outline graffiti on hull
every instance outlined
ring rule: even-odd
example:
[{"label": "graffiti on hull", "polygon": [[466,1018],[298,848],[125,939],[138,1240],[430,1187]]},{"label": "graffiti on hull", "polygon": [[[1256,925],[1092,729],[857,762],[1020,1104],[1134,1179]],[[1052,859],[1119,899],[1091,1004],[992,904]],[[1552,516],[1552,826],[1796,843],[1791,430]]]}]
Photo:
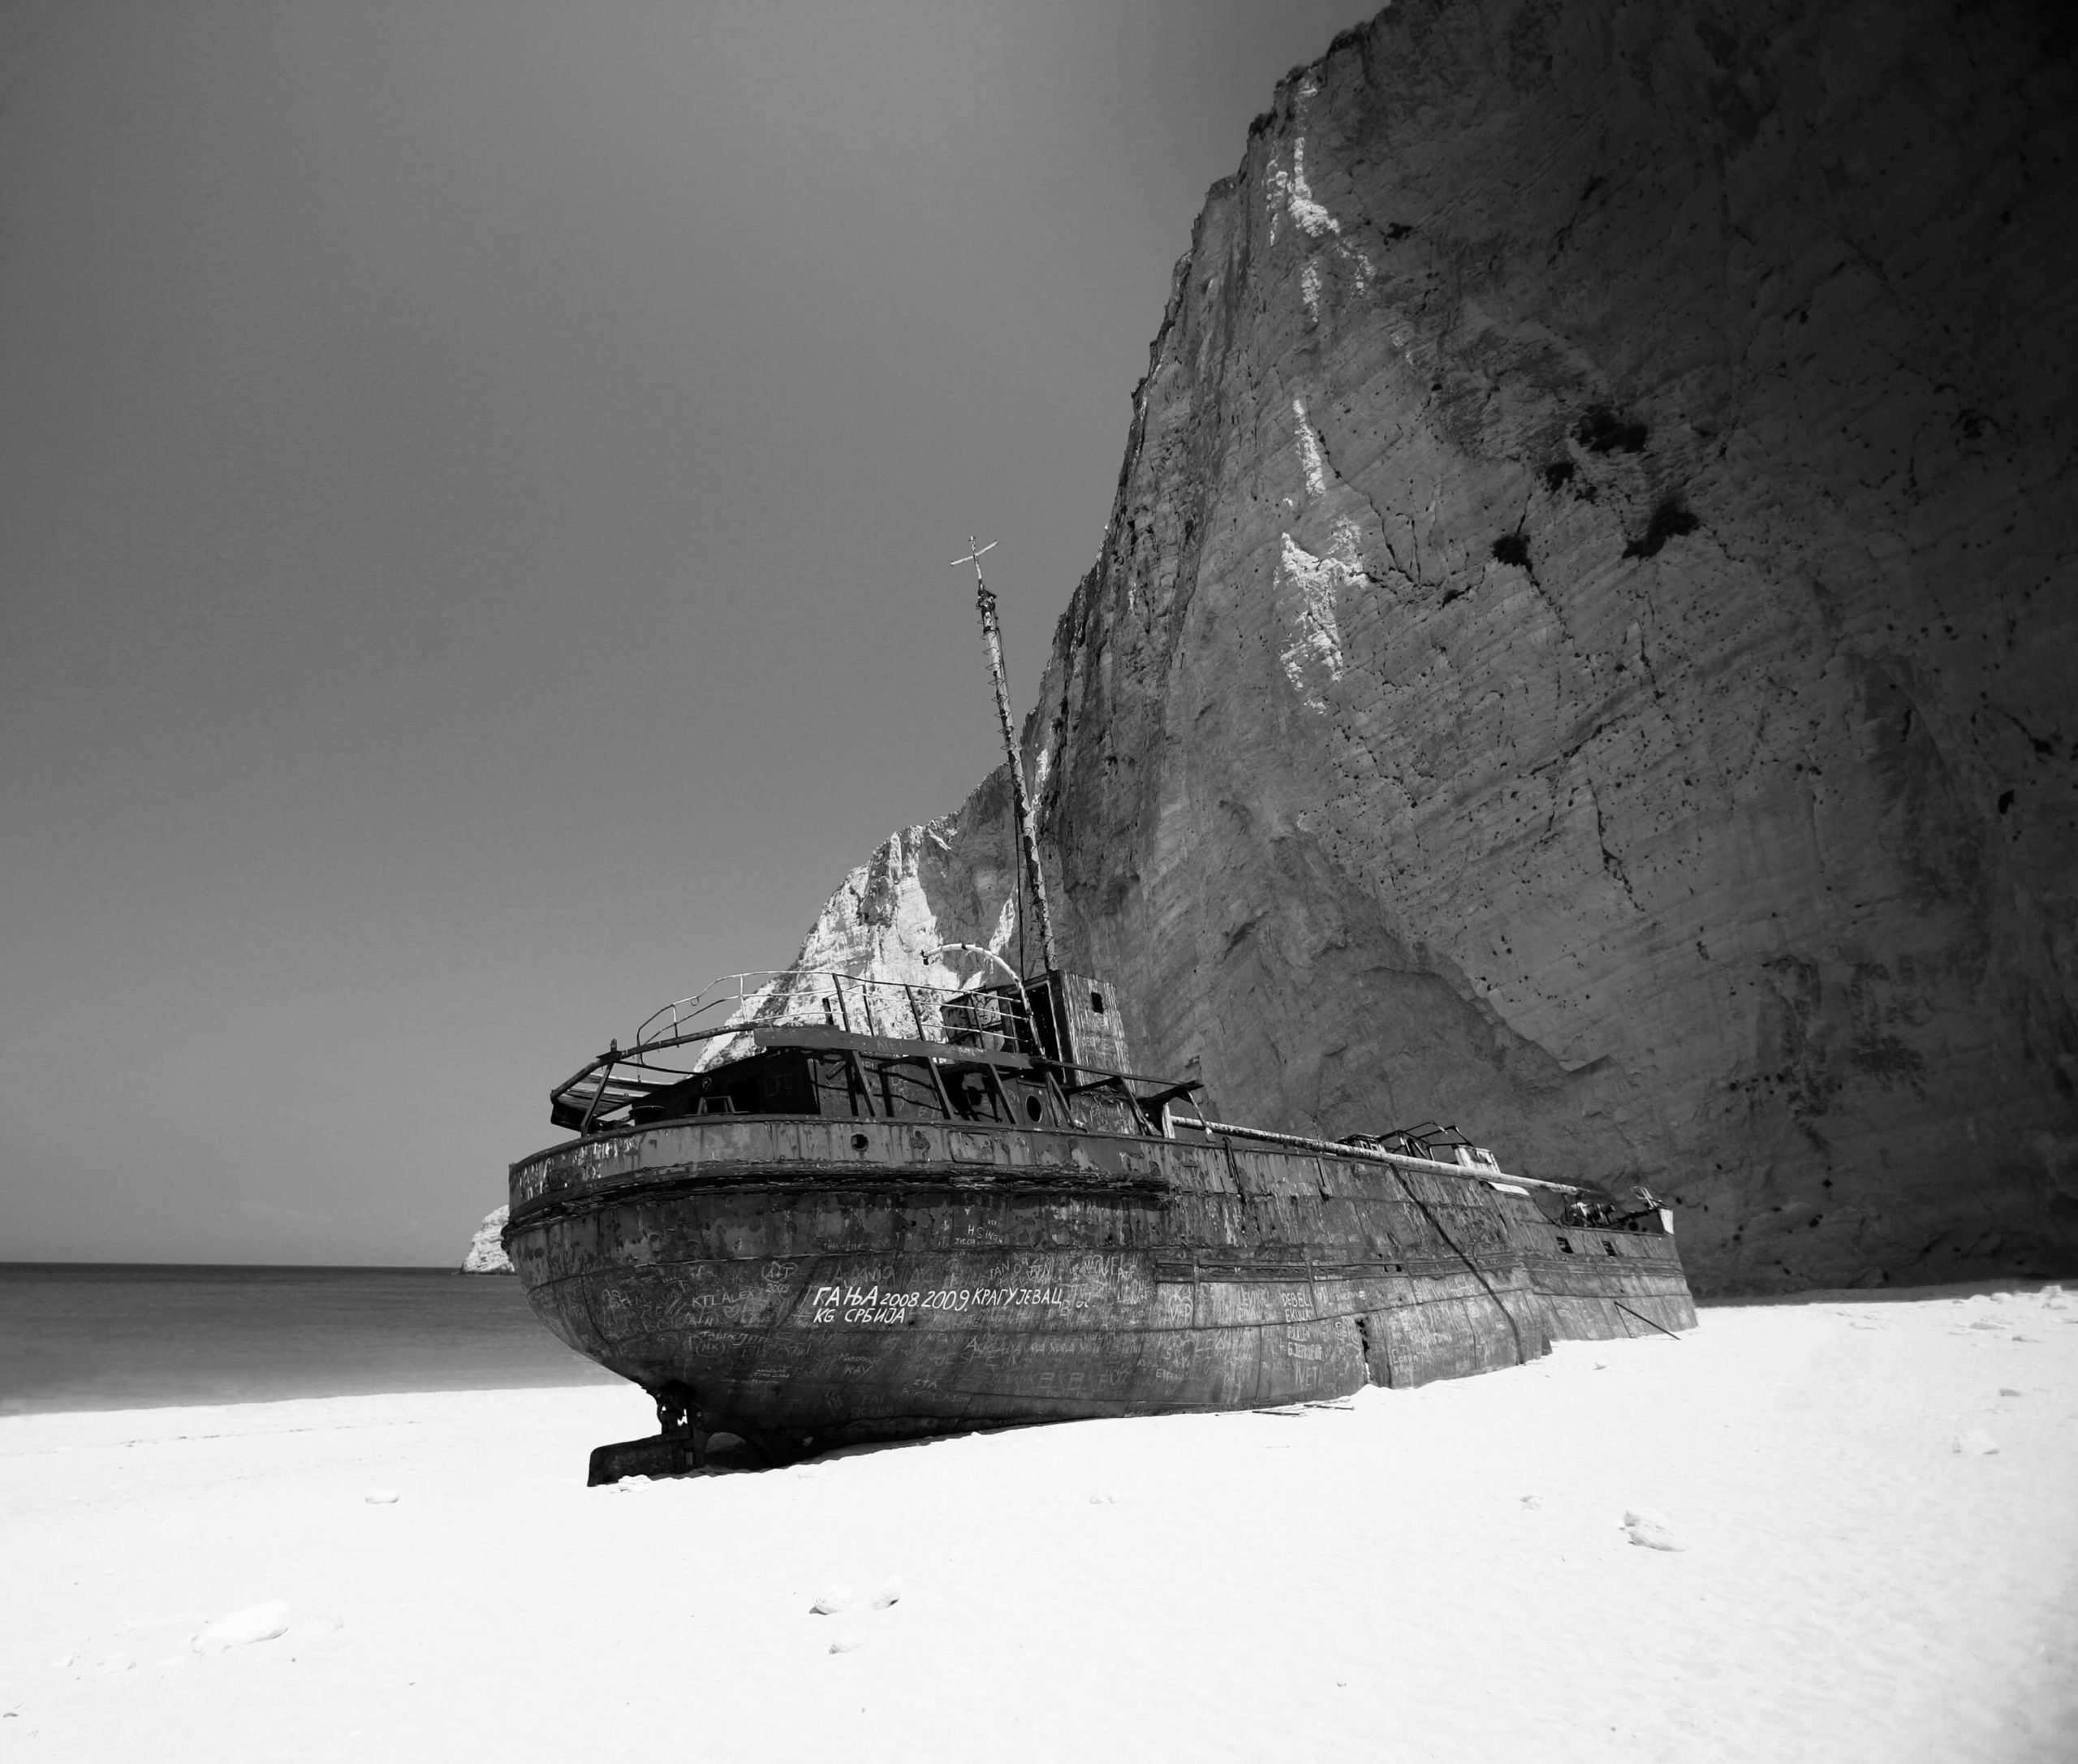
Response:
[{"label": "graffiti on hull", "polygon": [[813,1324],[899,1324],[909,1321],[912,1314],[934,1311],[951,1313],[1027,1307],[1069,1308],[1072,1305],[1068,1288],[1059,1286],[966,1287],[908,1292],[884,1291],[877,1285],[862,1290],[856,1286],[823,1285],[816,1291],[811,1317]]}]

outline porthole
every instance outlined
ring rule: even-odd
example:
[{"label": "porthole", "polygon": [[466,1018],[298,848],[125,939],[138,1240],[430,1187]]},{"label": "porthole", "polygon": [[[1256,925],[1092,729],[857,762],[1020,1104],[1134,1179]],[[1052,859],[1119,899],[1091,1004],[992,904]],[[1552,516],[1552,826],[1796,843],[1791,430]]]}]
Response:
[{"label": "porthole", "polygon": [[869,1148],[869,1136],[862,1132],[855,1132],[851,1136],[851,1145],[854,1149],[863,1151]]},{"label": "porthole", "polygon": [[1090,992],[1090,1003],[1093,1011],[1099,1015],[1104,1014],[1106,1008],[1104,996],[1101,991],[1093,990]]},{"label": "porthole", "polygon": [[1024,1101],[1024,1111],[1028,1119],[1036,1124],[1042,1119],[1043,1106],[1040,1098],[1035,1094],[1028,1094]]}]

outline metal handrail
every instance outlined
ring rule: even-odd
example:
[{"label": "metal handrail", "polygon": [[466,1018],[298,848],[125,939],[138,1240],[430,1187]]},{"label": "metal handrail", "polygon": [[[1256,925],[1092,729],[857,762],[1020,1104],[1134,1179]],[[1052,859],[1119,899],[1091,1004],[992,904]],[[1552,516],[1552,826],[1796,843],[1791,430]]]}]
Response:
[{"label": "metal handrail", "polygon": [[[733,1007],[726,1028],[822,1022],[848,1023],[851,1009],[860,1009],[863,1020],[857,1026],[873,1033],[906,1033],[912,1028],[918,1040],[945,1040],[944,1003],[971,997],[976,989],[861,975],[833,968],[796,968],[778,971],[752,971],[720,977],[700,992],[661,1007],[641,1024],[626,1053],[688,1039],[688,1026],[724,1007]],[[1016,1007],[1005,996],[991,994],[994,1015],[1031,1033],[1035,1024],[1020,982]]]},{"label": "metal handrail", "polygon": [[[946,987],[928,981],[886,979],[832,968],[796,968],[722,975],[699,992],[653,1011],[625,1048],[616,1043],[551,1091],[551,1098],[585,1103],[584,1128],[623,1106],[628,1098],[608,1096],[615,1082],[640,1086],[690,1076],[729,1059],[740,1040],[760,1028],[826,1026],[888,1039],[912,1039],[955,1048],[973,1045],[953,1037],[974,1034],[1014,1049],[1038,1046],[1036,1022],[1021,984],[1014,998],[999,989]],[[680,1047],[698,1049],[689,1062],[657,1058]],[[722,1009],[728,1014],[719,1024],[710,1020]]]},{"label": "metal handrail", "polygon": [[1498,1181],[1575,1194],[1591,1193],[1578,1184],[1526,1176],[1491,1168],[1408,1156],[1372,1147],[1189,1117],[1178,1117],[1179,1124],[1200,1128],[1208,1134],[1278,1144],[1331,1156],[1383,1163],[1406,1170],[1493,1183]]},{"label": "metal handrail", "polygon": [[[626,1099],[608,1100],[607,1093],[621,1067],[667,1078],[689,1076],[723,1060],[734,1041],[760,1027],[826,1025],[882,1037],[890,1033],[873,1004],[877,994],[896,1039],[909,1039],[955,1046],[953,1033],[976,1033],[1037,1045],[1036,1023],[1022,981],[1004,964],[1019,983],[1014,999],[1001,987],[985,990],[987,1018],[953,1026],[946,1021],[945,1006],[957,1000],[975,1011],[981,989],[878,978],[830,968],[749,972],[719,977],[701,992],[661,1007],[642,1024],[630,1046],[612,1046],[550,1093],[559,1098],[595,1081],[584,1123],[615,1111]],[[1354,1144],[1243,1126],[1178,1113],[1174,1124],[1214,1136],[1254,1141],[1437,1175],[1515,1184],[1575,1195],[1590,1192],[1576,1184],[1387,1151],[1382,1143]],[[649,1056],[691,1046],[701,1049],[690,1068],[653,1063]],[[956,948],[1002,960],[974,946],[947,945],[929,953],[939,955]],[[733,1007],[725,1022],[696,1026],[723,1007]]]}]

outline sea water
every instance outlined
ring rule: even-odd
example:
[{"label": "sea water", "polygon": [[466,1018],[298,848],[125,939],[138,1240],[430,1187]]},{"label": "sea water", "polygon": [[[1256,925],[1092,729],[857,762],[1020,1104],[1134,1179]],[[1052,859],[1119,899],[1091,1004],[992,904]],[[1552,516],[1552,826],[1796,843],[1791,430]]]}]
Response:
[{"label": "sea water", "polygon": [[611,1375],[562,1345],[534,1318],[515,1276],[460,1276],[447,1270],[0,1263],[0,1414],[222,1403],[425,1391],[615,1382]]}]

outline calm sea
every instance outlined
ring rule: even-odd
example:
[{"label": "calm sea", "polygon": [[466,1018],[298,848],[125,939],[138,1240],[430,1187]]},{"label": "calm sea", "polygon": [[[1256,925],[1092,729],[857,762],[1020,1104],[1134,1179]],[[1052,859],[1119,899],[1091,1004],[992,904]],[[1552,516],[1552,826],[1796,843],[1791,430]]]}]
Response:
[{"label": "calm sea", "polygon": [[0,1263],[0,1415],[54,1411],[205,1404],[407,1391],[614,1382],[613,1376],[566,1348],[532,1318],[517,1279],[424,1270]]}]

